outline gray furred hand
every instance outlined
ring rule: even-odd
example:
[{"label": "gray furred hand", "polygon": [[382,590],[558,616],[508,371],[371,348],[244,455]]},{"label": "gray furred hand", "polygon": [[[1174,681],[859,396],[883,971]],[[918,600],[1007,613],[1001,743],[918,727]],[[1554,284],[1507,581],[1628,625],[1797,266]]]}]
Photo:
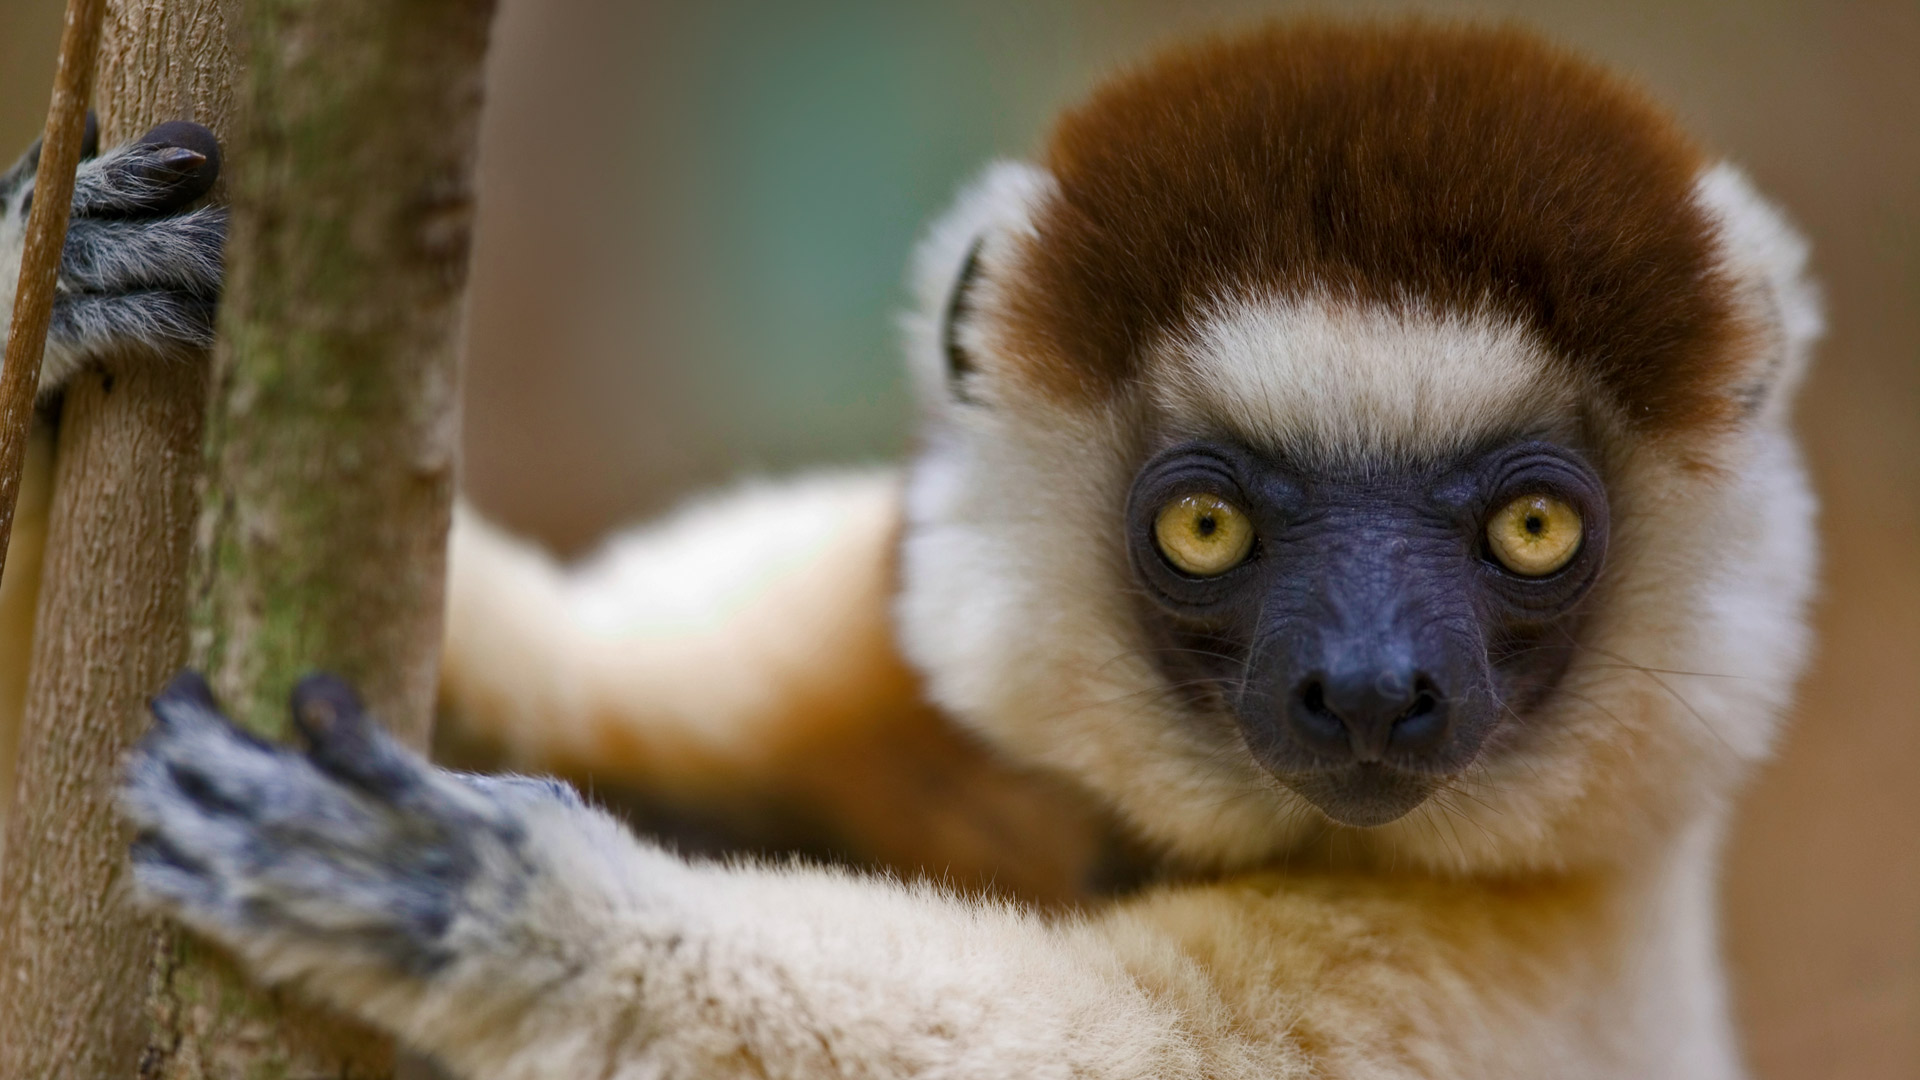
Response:
[{"label": "gray furred hand", "polygon": [[[219,174],[222,155],[211,131],[185,120],[165,123],[102,156],[91,156],[96,139],[90,120],[86,158],[78,171],[40,383],[41,395],[57,392],[74,374],[102,355],[119,354],[172,358],[210,346],[222,278],[222,252],[228,223],[225,208],[193,205],[211,190]],[[11,315],[40,147],[36,142],[0,179],[0,316]],[[0,318],[0,344],[8,322]]]}]

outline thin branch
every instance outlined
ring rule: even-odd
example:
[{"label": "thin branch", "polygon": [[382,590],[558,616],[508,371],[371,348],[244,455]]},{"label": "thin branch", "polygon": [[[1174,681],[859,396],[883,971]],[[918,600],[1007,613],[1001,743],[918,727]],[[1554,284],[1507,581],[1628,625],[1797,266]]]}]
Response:
[{"label": "thin branch", "polygon": [[0,571],[4,570],[45,342],[50,323],[75,179],[85,137],[86,114],[107,0],[69,0],[62,36],[54,88],[38,163],[12,319],[0,373]]}]

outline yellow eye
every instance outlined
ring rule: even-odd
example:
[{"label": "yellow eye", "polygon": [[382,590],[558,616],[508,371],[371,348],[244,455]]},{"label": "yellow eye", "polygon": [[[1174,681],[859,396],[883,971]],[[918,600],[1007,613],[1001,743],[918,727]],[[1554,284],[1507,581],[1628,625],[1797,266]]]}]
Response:
[{"label": "yellow eye", "polygon": [[1220,497],[1209,494],[1190,494],[1171,500],[1159,511],[1155,523],[1155,537],[1160,550],[1179,569],[1194,576],[1208,577],[1222,574],[1242,562],[1251,550],[1255,534],[1252,525],[1240,510]]},{"label": "yellow eye", "polygon": [[1521,576],[1540,577],[1553,573],[1565,566],[1579,549],[1583,530],[1582,519],[1573,507],[1551,495],[1533,494],[1515,499],[1494,514],[1486,529],[1493,553],[1506,568]]}]

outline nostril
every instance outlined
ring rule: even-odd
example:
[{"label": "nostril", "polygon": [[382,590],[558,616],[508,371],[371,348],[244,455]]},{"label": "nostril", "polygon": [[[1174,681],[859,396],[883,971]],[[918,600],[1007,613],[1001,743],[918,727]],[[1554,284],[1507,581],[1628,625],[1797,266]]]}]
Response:
[{"label": "nostril", "polygon": [[1416,679],[1413,698],[1393,723],[1391,742],[1398,746],[1411,747],[1433,740],[1445,732],[1446,720],[1442,707],[1443,697],[1432,680],[1423,675]]},{"label": "nostril", "polygon": [[1320,681],[1316,679],[1310,681],[1305,687],[1301,694],[1303,705],[1310,712],[1314,713],[1331,715],[1326,705],[1324,687]]},{"label": "nostril", "polygon": [[1405,723],[1436,711],[1438,707],[1438,700],[1432,693],[1423,691],[1416,696],[1413,702],[1396,722]]},{"label": "nostril", "polygon": [[1327,701],[1326,688],[1321,678],[1314,676],[1304,681],[1296,692],[1299,707],[1296,712],[1301,728],[1309,735],[1318,740],[1344,747],[1348,738],[1345,723]]},{"label": "nostril", "polygon": [[1321,755],[1378,763],[1390,753],[1424,754],[1440,746],[1450,726],[1447,698],[1437,682],[1423,672],[1402,670],[1385,672],[1361,670],[1350,673],[1315,671],[1295,684],[1289,711],[1294,736]]}]

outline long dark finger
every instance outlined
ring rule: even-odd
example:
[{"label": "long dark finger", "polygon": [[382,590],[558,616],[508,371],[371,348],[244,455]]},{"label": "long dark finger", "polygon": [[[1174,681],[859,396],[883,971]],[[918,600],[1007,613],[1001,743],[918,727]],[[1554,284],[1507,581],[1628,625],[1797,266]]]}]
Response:
[{"label": "long dark finger", "polygon": [[204,207],[187,213],[150,221],[114,218],[75,218],[66,238],[60,274],[61,286],[70,291],[108,294],[156,288],[172,288],[217,297],[221,288],[223,248],[226,234],[226,210],[218,207]]},{"label": "long dark finger", "polygon": [[207,128],[187,121],[174,121],[159,125],[134,142],[118,148],[84,166],[76,178],[74,213],[81,216],[128,217],[168,213],[190,204],[210,191],[219,176],[221,156],[217,140]]},{"label": "long dark finger", "polygon": [[294,725],[310,744],[309,758],[328,774],[368,792],[393,800],[419,792],[427,780],[426,766],[384,732],[367,713],[358,695],[347,682],[330,674],[318,673],[305,676],[293,690],[291,708]]}]

